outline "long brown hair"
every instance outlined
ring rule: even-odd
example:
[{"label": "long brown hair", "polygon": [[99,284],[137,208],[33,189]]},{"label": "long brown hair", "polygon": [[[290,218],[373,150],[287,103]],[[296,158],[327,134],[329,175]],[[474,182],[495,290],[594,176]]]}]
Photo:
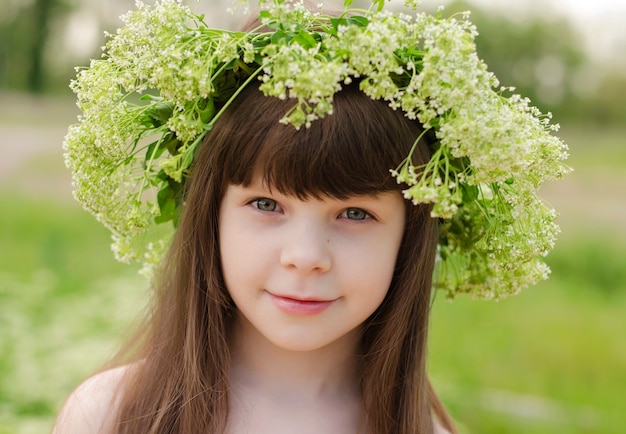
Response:
[{"label": "long brown hair", "polygon": [[[158,275],[153,307],[140,334],[141,339],[131,341],[132,356],[117,359],[118,364],[134,361],[121,390],[117,429],[119,433],[223,433],[227,422],[230,360],[228,337],[235,309],[222,277],[219,251],[218,212],[226,187],[230,184],[249,184],[254,171],[260,169],[267,183],[282,193],[301,197],[345,197],[356,194],[369,194],[401,189],[389,172],[403,160],[421,131],[420,125],[388,107],[382,101],[372,101],[358,90],[358,85],[348,86],[335,96],[333,115],[314,122],[312,128],[299,130],[277,122],[294,103],[264,96],[252,84],[243,92],[206,137],[195,160],[185,194],[184,208],[176,234]],[[388,294],[379,308],[364,324],[359,361],[363,402],[363,422],[370,434],[429,434],[433,432],[433,412],[446,429],[455,430],[426,377],[426,348],[432,279],[437,239],[437,222],[429,216],[429,206],[407,204],[405,230]],[[429,159],[428,145],[421,142],[413,156],[416,165]]]}]

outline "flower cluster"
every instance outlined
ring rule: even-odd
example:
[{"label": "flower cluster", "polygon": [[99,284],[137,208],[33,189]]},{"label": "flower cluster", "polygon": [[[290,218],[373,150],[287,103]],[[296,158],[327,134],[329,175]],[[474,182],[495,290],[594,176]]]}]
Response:
[{"label": "flower cluster", "polygon": [[308,10],[301,1],[260,0],[259,21],[273,32],[255,31],[246,33],[212,29],[177,0],[163,0],[152,7],[142,4],[124,17],[125,25],[108,41],[102,59],[94,60],[72,83],[82,114],[77,125],[70,127],[65,143],[67,164],[73,172],[76,198],[113,232],[115,256],[121,260],[139,260],[149,267],[158,262],[172,228],[158,231],[154,223],[176,222],[182,199],[181,194],[197,145],[239,92],[253,80],[260,80],[263,94],[295,101],[282,120],[297,128],[308,127],[317,119],[332,114],[334,95],[355,78],[369,98],[387,100],[391,109],[402,110],[408,118],[418,120],[434,138],[431,160],[423,166],[414,167],[410,154],[397,168],[389,168],[399,183],[407,184],[403,195],[415,204],[432,203],[432,216],[441,220],[439,259],[435,286],[453,296],[461,291],[480,298],[500,298],[547,277],[549,271],[541,259],[553,246],[558,231],[555,212],[538,199],[536,191],[544,181],[562,177],[569,169],[562,162],[568,156],[565,144],[551,133],[557,128],[527,100],[502,87],[477,55],[474,40],[477,31],[465,16],[446,18],[439,14],[391,14],[383,9],[384,0],[372,0],[373,8],[366,11],[347,9],[342,16],[328,16],[319,10]]}]

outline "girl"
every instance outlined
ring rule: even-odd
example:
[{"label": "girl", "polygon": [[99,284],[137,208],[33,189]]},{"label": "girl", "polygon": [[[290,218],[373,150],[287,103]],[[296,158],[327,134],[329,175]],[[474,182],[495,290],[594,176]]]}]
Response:
[{"label": "girl", "polygon": [[[430,388],[424,368],[432,270],[437,239],[436,220],[429,217],[428,205],[414,206],[401,198],[400,187],[388,171],[408,153],[421,128],[380,101],[372,101],[352,86],[336,95],[334,114],[301,131],[276,123],[289,107],[289,102],[263,96],[254,86],[249,86],[206,138],[193,166],[184,212],[160,279],[159,297],[132,366],[99,374],[74,393],[60,418],[57,432],[132,432],[333,433],[433,433],[433,410],[450,431],[449,419]],[[417,165],[428,160],[428,146],[422,142],[415,156]],[[75,423],[88,424],[78,430]]]},{"label": "girl", "polygon": [[[453,423],[433,390],[426,373],[427,334],[436,252],[447,253],[441,233],[454,233],[433,217],[444,200],[420,201],[405,192],[412,182],[404,175],[428,177],[428,166],[444,147],[427,124],[364,92],[375,76],[352,72],[340,77],[341,89],[331,90],[332,104],[320,97],[324,83],[315,83],[313,96],[295,107],[292,99],[303,76],[292,82],[272,82],[280,73],[280,54],[306,44],[321,46],[320,34],[374,28],[375,16],[323,22],[303,9],[276,2],[273,9],[259,13],[270,33],[237,35],[238,61],[220,57],[210,79],[214,96],[205,97],[200,85],[192,102],[168,104],[168,82],[148,81],[162,95],[133,119],[134,146],[120,165],[108,163],[106,177],[130,161],[146,131],[163,133],[160,139],[145,147],[146,156],[140,163],[148,177],[152,166],[160,164],[150,182],[161,185],[158,219],[163,219],[172,205],[177,229],[156,276],[154,305],[138,335],[108,369],[92,377],[71,394],[58,419],[54,433],[328,433],[407,434],[456,433]],[[105,118],[108,131],[126,125],[111,116],[135,114],[125,100],[121,114],[104,105],[92,86],[102,86],[84,75],[75,86],[81,100],[85,114],[82,125],[68,135],[66,145],[78,188],[93,193],[96,187],[82,176],[101,167],[92,161],[103,153],[105,134],[96,136]],[[137,68],[145,68],[144,60],[158,65],[168,47],[158,32],[181,32],[179,5],[163,2],[179,14],[168,24],[170,8],[145,14],[145,20],[127,19],[134,32],[150,25],[156,59],[137,59]],[[204,50],[193,51],[190,41],[210,32],[202,29],[182,39],[188,56],[204,56]],[[101,147],[84,163],[77,152],[95,142]],[[125,70],[135,84],[142,76],[124,55]],[[187,134],[181,119],[204,125],[202,132]],[[302,72],[311,80],[324,75],[323,66]],[[144,37],[136,56],[151,50]],[[213,49],[219,53],[226,50],[221,35]],[[284,24],[304,17],[309,27]],[[110,224],[120,242],[123,226]],[[122,32],[117,37],[125,47],[133,46]],[[118,46],[108,45],[110,59],[115,60]],[[454,193],[457,187],[445,176],[446,188]],[[170,159],[157,161],[161,152],[170,152]],[[473,202],[469,186],[463,201]],[[88,170],[75,170],[78,164],[89,164]],[[437,176],[457,173],[436,169]],[[191,154],[189,167],[180,162]],[[125,245],[117,242],[118,256]],[[467,165],[462,174],[474,174]],[[112,222],[122,219],[118,211]]]}]

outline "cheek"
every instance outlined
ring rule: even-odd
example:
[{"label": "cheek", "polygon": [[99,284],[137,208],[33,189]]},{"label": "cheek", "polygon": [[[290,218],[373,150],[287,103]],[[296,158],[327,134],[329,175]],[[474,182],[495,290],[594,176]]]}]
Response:
[{"label": "cheek", "polygon": [[230,288],[232,283],[237,277],[237,269],[245,263],[245,258],[240,257],[246,252],[242,247],[243,237],[241,231],[236,230],[237,224],[228,213],[224,213],[220,216],[219,233],[219,247],[221,262],[222,273],[227,287]]},{"label": "cheek", "polygon": [[242,232],[231,230],[230,229],[221,230],[220,235],[220,252],[223,272],[225,279],[236,278],[238,274],[236,270],[243,270],[250,261],[249,258],[250,252],[246,245]]},{"label": "cheek", "polygon": [[385,288],[376,292],[379,299],[379,304],[383,300],[387,293],[396,270],[396,263],[404,231],[404,219],[402,219],[390,233],[385,238],[385,242],[381,242],[376,254],[372,260],[371,269],[377,268],[378,272],[376,277],[372,277],[372,281],[376,280],[379,288],[381,287]]},{"label": "cheek", "polygon": [[389,288],[394,273],[395,265],[395,254],[381,254],[377,259],[364,264],[359,279],[359,286],[363,288],[361,296],[365,297],[372,303],[380,303],[384,298]]},{"label": "cheek", "polygon": [[262,285],[269,267],[269,261],[273,256],[269,253],[268,240],[251,228],[249,222],[238,221],[236,215],[219,226],[220,234],[219,248],[220,252],[222,273],[228,292],[235,298],[234,292],[239,292]]},{"label": "cheek", "polygon": [[351,286],[361,301],[374,309],[381,303],[387,293],[395,271],[396,260],[399,248],[401,235],[394,232],[387,234],[388,238],[374,240],[368,245],[361,246],[358,250],[353,251],[351,256],[344,258],[344,265],[348,271],[343,277],[352,281]]}]

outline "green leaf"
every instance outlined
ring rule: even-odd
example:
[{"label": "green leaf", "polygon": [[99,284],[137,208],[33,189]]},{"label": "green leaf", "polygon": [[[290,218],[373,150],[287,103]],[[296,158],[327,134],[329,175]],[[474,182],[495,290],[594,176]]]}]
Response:
[{"label": "green leaf", "polygon": [[305,48],[314,48],[317,44],[316,38],[304,30],[301,30],[293,37],[292,41],[297,43]]},{"label": "green leaf", "polygon": [[[145,117],[142,125],[149,126],[158,127],[166,123],[171,116],[173,112],[174,107],[173,103],[169,102],[160,102],[148,107],[145,112]],[[155,99],[152,101],[162,101],[162,99]]]},{"label": "green leaf", "polygon": [[473,201],[477,199],[479,194],[479,187],[474,185],[469,185],[462,183],[460,185],[462,191],[463,197],[463,202],[469,202]]},{"label": "green leaf", "polygon": [[169,131],[164,134],[157,140],[149,144],[146,150],[142,167],[147,170],[148,161],[152,161],[160,157],[165,150],[171,148],[174,142],[178,142],[173,132]]},{"label": "green leaf", "polygon": [[169,177],[164,170],[161,169],[157,174],[155,178],[157,180],[161,181],[165,181],[169,179]]},{"label": "green leaf", "polygon": [[163,99],[162,97],[150,94],[145,94],[140,97],[141,102],[142,101],[163,101]]},{"label": "green leaf", "polygon": [[158,224],[173,220],[177,211],[176,200],[174,192],[170,187],[168,183],[157,193],[157,201],[159,206],[160,214],[154,218],[155,222]]},{"label": "green leaf", "polygon": [[385,1],[386,0],[372,0],[372,5],[375,6],[376,6],[377,11],[382,11],[384,7]]},{"label": "green leaf", "polygon": [[165,143],[165,146],[170,154],[171,155],[176,155],[179,153],[178,150],[181,145],[181,143],[173,134],[173,138]]},{"label": "green leaf", "polygon": [[338,30],[339,26],[344,25],[345,27],[348,23],[346,18],[331,18],[330,21],[332,25],[335,30]]},{"label": "green leaf", "polygon": [[214,100],[213,98],[209,98],[206,103],[206,107],[203,108],[200,113],[200,120],[205,124],[209,123],[213,118],[215,114],[215,105]]},{"label": "green leaf", "polygon": [[195,155],[193,151],[193,150],[190,149],[183,153],[183,157],[182,161],[181,166],[183,170],[188,168],[192,165],[193,159]]},{"label": "green leaf", "polygon": [[369,19],[363,16],[354,16],[348,17],[331,18],[330,21],[334,29],[338,30],[339,26],[343,26],[354,25],[358,27],[366,27],[369,23]]},{"label": "green leaf", "polygon": [[265,10],[261,10],[258,15],[259,21],[262,21],[266,19],[271,19],[273,16],[269,11]]},{"label": "green leaf", "polygon": [[155,217],[154,221],[158,224],[173,221],[175,225],[177,225],[179,214],[179,210],[182,194],[182,184],[176,182],[170,178],[167,178],[162,187],[157,194],[157,202],[159,206],[160,215]]},{"label": "green leaf", "polygon": [[292,39],[292,35],[282,30],[278,30],[272,35],[271,40],[272,44],[281,45],[288,45],[291,39]]},{"label": "green leaf", "polygon": [[358,26],[359,27],[367,27],[370,21],[367,17],[355,15],[356,16],[349,17],[347,20],[349,24]]},{"label": "green leaf", "polygon": [[157,119],[163,123],[167,122],[172,115],[174,107],[173,103],[169,102],[165,103],[160,103],[154,108],[154,112]]}]

